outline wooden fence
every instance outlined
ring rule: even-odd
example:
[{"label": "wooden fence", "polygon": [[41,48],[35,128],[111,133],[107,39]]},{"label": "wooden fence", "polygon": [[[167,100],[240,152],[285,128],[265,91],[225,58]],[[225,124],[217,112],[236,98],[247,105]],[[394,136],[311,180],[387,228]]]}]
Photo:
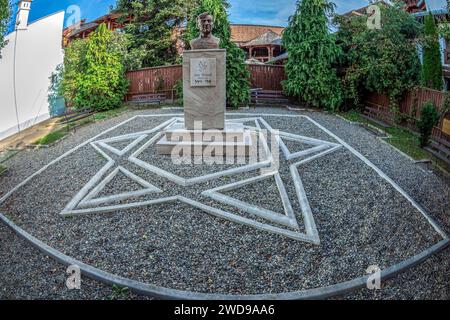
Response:
[{"label": "wooden fence", "polygon": [[252,88],[260,88],[264,90],[273,91],[282,91],[282,87],[281,82],[286,79],[285,74],[284,66],[272,65],[250,65],[248,66],[251,76],[250,80]]},{"label": "wooden fence", "polygon": [[[173,89],[178,80],[182,79],[182,65],[174,65],[170,66],[147,68],[128,72],[126,76],[130,83],[129,90],[127,96],[127,100],[131,100],[134,96],[157,93],[166,93],[166,98],[173,100],[175,93]],[[281,81],[285,79],[284,66],[260,65],[248,65],[251,76],[250,80],[252,88],[260,88],[264,90],[277,91],[282,91]]]},{"label": "wooden fence", "polygon": [[156,93],[165,93],[167,99],[174,99],[174,91],[173,89],[177,81],[182,78],[182,65],[174,65],[172,66],[166,66],[150,68],[146,68],[134,71],[127,72],[126,76],[130,84],[127,96],[127,100],[131,100],[133,96]]},{"label": "wooden fence", "polygon": [[[416,129],[416,122],[420,117],[421,109],[424,103],[431,101],[436,105],[439,111],[442,107],[444,102],[444,92],[423,88],[418,88],[407,93],[400,103],[399,108],[403,119],[404,125],[412,129]],[[395,116],[390,107],[389,96],[373,93],[365,96],[365,113],[370,116],[378,119],[389,124],[393,124],[395,120]],[[433,129],[433,139],[439,142],[450,143],[450,136],[443,132],[443,127],[445,116],[444,114],[438,126]]]}]

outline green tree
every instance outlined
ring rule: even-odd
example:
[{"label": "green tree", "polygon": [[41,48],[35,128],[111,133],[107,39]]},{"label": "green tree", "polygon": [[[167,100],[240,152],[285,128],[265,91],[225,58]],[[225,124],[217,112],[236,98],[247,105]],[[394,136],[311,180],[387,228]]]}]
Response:
[{"label": "green tree", "polygon": [[186,19],[189,11],[193,4],[193,0],[118,0],[115,11],[124,13],[126,17],[132,17],[132,21],[124,27],[124,31],[129,37],[128,50],[131,57],[140,64],[133,63],[133,67],[151,67],[163,65],[169,65],[177,62],[179,57],[176,46],[177,42],[176,31]]},{"label": "green tree", "polygon": [[289,24],[283,34],[283,44],[289,55],[285,68],[287,79],[283,84],[283,88],[288,95],[297,97],[308,105],[327,108],[333,110],[338,108],[342,100],[340,83],[334,66],[340,55],[340,48],[336,45],[334,35],[330,33],[328,26],[328,15],[333,13],[335,5],[327,0],[303,0],[297,2],[296,12],[289,19]]},{"label": "green tree", "polygon": [[232,107],[235,108],[248,103],[250,98],[250,81],[249,83],[250,74],[245,63],[245,52],[236,45],[231,39],[231,30],[227,10],[230,6],[227,0],[197,0],[197,3],[190,16],[185,36],[186,43],[199,36],[199,31],[197,25],[197,16],[202,13],[209,12],[214,18],[214,25],[213,34],[220,39],[220,48],[227,50],[226,76],[227,84],[227,104]]},{"label": "green tree", "polygon": [[438,30],[436,26],[435,20],[431,12],[430,14],[425,17],[424,38],[423,56],[422,75],[422,84],[427,87],[438,90],[442,90],[443,84],[442,74],[441,55],[439,42],[438,37]]},{"label": "green tree", "polygon": [[64,98],[67,103],[70,107],[74,106],[76,94],[77,94],[77,81],[79,77],[79,73],[85,72],[85,64],[84,60],[86,55],[87,43],[87,39],[77,39],[72,42],[65,48],[64,53],[64,61],[62,70],[60,71],[62,74],[61,78],[60,93]]},{"label": "green tree", "polygon": [[11,13],[9,0],[0,0],[0,58],[2,57],[1,55],[1,51],[6,44],[6,42],[4,38],[4,36],[7,31],[8,26],[10,19],[10,15]]},{"label": "green tree", "polygon": [[99,111],[112,109],[120,106],[127,91],[128,83],[125,77],[124,59],[123,54],[124,48],[121,48],[116,35],[110,31],[102,24],[85,40],[77,40],[72,43],[66,48],[61,88],[63,96],[69,104],[77,109],[84,109],[89,108]]},{"label": "green tree", "polygon": [[400,3],[394,2],[392,6],[381,6],[381,29],[368,29],[367,24],[367,17],[337,17],[336,22],[339,27],[337,34],[337,42],[341,47],[344,53],[340,66],[344,91],[344,96],[349,103],[358,105],[361,97],[367,92],[376,92],[386,94],[390,97],[392,109],[398,110],[398,102],[404,93],[420,83],[420,62],[417,51],[417,40],[420,36],[422,28],[415,18],[401,9]]}]

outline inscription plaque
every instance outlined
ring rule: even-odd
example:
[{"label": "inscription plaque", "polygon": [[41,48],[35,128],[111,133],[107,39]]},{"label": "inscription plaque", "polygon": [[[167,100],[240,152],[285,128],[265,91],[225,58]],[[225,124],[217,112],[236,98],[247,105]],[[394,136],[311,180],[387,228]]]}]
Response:
[{"label": "inscription plaque", "polygon": [[189,60],[191,65],[190,68],[191,73],[190,76],[190,81],[191,87],[216,87],[216,58],[193,58]]}]

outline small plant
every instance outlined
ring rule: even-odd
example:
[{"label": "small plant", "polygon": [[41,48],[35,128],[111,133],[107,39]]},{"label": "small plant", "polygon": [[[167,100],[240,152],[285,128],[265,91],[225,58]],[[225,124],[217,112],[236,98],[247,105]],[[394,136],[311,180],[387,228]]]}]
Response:
[{"label": "small plant", "polygon": [[112,290],[113,288],[113,293],[109,296],[108,297],[109,300],[123,300],[128,298],[129,293],[129,289],[126,287],[122,287],[117,285],[113,285]]},{"label": "small plant", "polygon": [[156,77],[155,90],[158,92],[164,90],[165,86],[165,83],[163,75],[159,74],[158,73]]},{"label": "small plant", "polygon": [[183,80],[181,79],[177,81],[174,86],[173,89],[175,91],[176,101],[177,104],[183,104]]},{"label": "small plant", "polygon": [[65,136],[67,135],[67,131],[65,129],[61,129],[61,130],[54,131],[41,138],[34,143],[37,145],[49,145],[59,140]]},{"label": "small plant", "polygon": [[437,125],[439,122],[440,117],[433,103],[430,101],[423,105],[421,113],[421,117],[417,124],[420,134],[420,146],[423,148],[429,145],[429,141],[432,133],[433,127]]}]

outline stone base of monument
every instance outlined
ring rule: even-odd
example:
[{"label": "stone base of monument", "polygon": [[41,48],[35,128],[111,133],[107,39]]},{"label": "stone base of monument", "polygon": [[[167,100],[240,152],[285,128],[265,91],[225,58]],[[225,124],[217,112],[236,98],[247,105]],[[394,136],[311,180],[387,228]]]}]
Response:
[{"label": "stone base of monument", "polygon": [[167,129],[164,133],[163,137],[157,142],[156,147],[157,153],[161,155],[171,155],[175,154],[179,156],[226,156],[247,157],[252,152],[252,148],[257,146],[257,139],[256,132],[247,129],[241,124],[230,123],[226,125],[224,130],[191,130],[185,129],[184,124],[177,124]]}]

